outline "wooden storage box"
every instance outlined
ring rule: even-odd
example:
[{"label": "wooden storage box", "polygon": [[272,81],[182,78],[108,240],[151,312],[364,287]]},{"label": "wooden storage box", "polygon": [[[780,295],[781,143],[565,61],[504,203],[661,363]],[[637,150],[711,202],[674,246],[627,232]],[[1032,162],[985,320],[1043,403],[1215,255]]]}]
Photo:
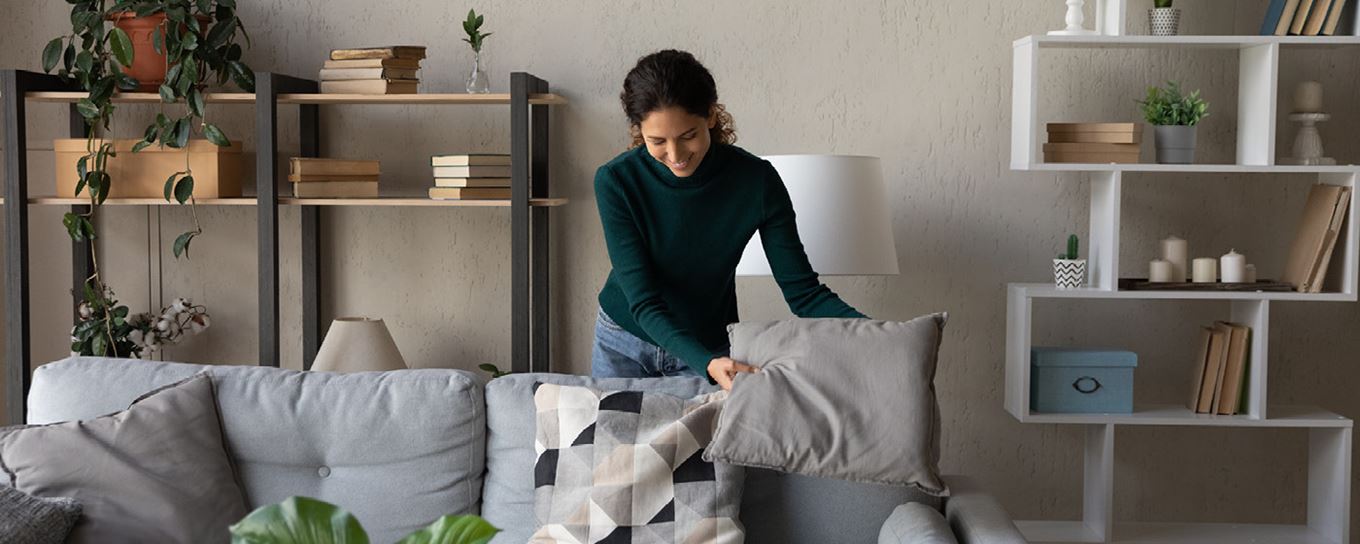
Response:
[{"label": "wooden storage box", "polygon": [[[106,169],[112,179],[112,189],[108,198],[164,198],[164,182],[173,173],[186,170],[186,150],[164,147],[154,144],[136,153],[130,150],[140,139],[113,140],[117,156],[108,158]],[[194,195],[198,198],[242,197],[242,147],[240,141],[232,141],[230,147],[219,147],[206,140],[191,140],[187,152],[194,179]],[[56,139],[54,143],[56,190],[57,197],[76,197],[75,190],[78,181],[77,164],[80,158],[87,154],[87,139]],[[81,197],[89,195],[83,191]]]},{"label": "wooden storage box", "polygon": [[1034,347],[1031,352],[1031,411],[1043,413],[1131,413],[1133,409],[1133,386],[1134,370],[1137,365],[1137,354],[1127,351],[1068,348]]}]

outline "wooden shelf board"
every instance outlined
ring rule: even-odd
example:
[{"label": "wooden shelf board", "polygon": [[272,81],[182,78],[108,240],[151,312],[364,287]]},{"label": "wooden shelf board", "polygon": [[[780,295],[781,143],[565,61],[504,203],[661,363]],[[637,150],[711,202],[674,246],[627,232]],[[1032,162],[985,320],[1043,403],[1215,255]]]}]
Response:
[{"label": "wooden shelf board", "polygon": [[1315,406],[1283,405],[1267,407],[1267,419],[1253,419],[1245,415],[1216,415],[1192,413],[1187,407],[1178,405],[1138,405],[1132,414],[1048,414],[1032,413],[1016,418],[1024,423],[1059,424],[1096,424],[1217,427],[1290,428],[1322,428],[1353,427],[1353,420]]},{"label": "wooden shelf board", "polygon": [[1337,293],[1258,292],[1198,291],[1128,291],[1110,290],[1088,287],[1069,289],[1058,289],[1051,283],[1017,283],[1010,286],[1023,290],[1025,296],[1032,298],[1109,299],[1144,300],[1258,300],[1291,301],[1354,302],[1358,299],[1355,294]]},{"label": "wooden shelf board", "polygon": [[[26,94],[26,99],[37,102],[73,103],[88,96],[86,92],[30,92]],[[254,104],[256,95],[252,93],[209,93],[204,96],[207,103],[241,104]],[[133,93],[116,93],[113,98],[114,103],[144,103],[148,104],[161,103],[160,94],[152,93],[131,92]]]},{"label": "wooden shelf board", "polygon": [[1204,173],[1270,173],[1277,174],[1298,173],[1302,174],[1319,173],[1353,173],[1360,172],[1360,165],[1323,165],[1311,166],[1289,165],[1249,165],[1227,164],[1200,164],[1182,165],[1142,163],[1132,164],[1056,163],[1035,163],[1022,170],[1035,171],[1141,172]]},{"label": "wooden shelf board", "polygon": [[1137,35],[1115,36],[1065,36],[1031,35],[1019,39],[1012,43],[1015,48],[1035,43],[1042,48],[1074,48],[1149,49],[1157,48],[1198,49],[1241,49],[1260,45],[1277,44],[1288,47],[1324,47],[1328,48],[1360,45],[1360,37],[1352,36],[1263,36],[1257,35],[1235,36],[1155,36]]},{"label": "wooden shelf board", "polygon": [[[108,198],[102,205],[130,205],[153,206],[179,206],[177,202],[168,202],[162,198]],[[243,198],[200,198],[195,201],[199,205],[222,206],[254,206],[257,202],[256,198],[247,197]],[[39,205],[89,205],[89,200],[85,198],[44,197],[30,197],[28,203]]]},{"label": "wooden shelf board", "polygon": [[[1115,523],[1113,537],[1109,542],[1116,544],[1172,544],[1250,542],[1268,542],[1274,544],[1340,544],[1303,525],[1213,523]],[[1096,542],[1095,535],[1080,522],[1016,521],[1015,523],[1027,540],[1035,544],[1067,542]]]},{"label": "wooden shelf board", "polygon": [[[489,105],[509,105],[511,100],[511,95],[506,93],[490,94],[444,93],[419,93],[415,94],[370,95],[362,94],[279,94],[278,103],[289,104],[434,104]],[[567,103],[566,99],[556,94],[530,94],[529,104],[539,105],[562,105]]]},{"label": "wooden shelf board", "polygon": [[[422,197],[341,198],[306,198],[280,197],[279,203],[285,205],[344,206],[406,206],[429,207],[510,207],[511,201],[507,200],[439,200]],[[544,199],[530,199],[530,205],[536,207],[555,207],[567,204],[568,200],[564,198],[548,198]]]}]

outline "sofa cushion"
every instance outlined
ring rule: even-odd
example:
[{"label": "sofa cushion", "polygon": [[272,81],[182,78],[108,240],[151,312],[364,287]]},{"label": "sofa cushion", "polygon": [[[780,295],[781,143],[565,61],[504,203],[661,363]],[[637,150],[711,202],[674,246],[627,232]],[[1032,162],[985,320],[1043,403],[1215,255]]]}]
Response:
[{"label": "sofa cushion", "polygon": [[78,418],[182,376],[206,368],[215,380],[227,449],[236,465],[250,508],[278,502],[296,494],[340,505],[361,520],[374,542],[393,542],[447,514],[478,513],[485,449],[485,416],[481,381],[472,373],[447,369],[428,369],[342,374],[305,372],[253,366],[207,366],[119,359],[74,358],[37,368],[29,401],[31,423]]},{"label": "sofa cushion", "polygon": [[46,498],[33,496],[7,485],[0,485],[0,535],[4,535],[4,541],[10,544],[61,544],[65,542],[69,533],[81,517],[82,508],[79,502],[70,498]]},{"label": "sofa cushion", "polygon": [[482,516],[502,531],[493,539],[492,544],[522,544],[529,540],[536,527],[535,507],[534,468],[536,456],[534,446],[536,426],[533,386],[537,383],[584,386],[610,391],[625,390],[655,392],[686,398],[715,390],[704,378],[655,378],[633,379],[620,378],[594,379],[589,377],[557,374],[513,374],[492,380],[486,385],[487,469],[482,497]]},{"label": "sofa cushion", "polygon": [[878,540],[879,544],[957,544],[958,542],[947,521],[939,511],[918,503],[907,503],[896,508],[882,527]]},{"label": "sofa cushion", "polygon": [[933,384],[937,356],[946,315],[933,314],[902,322],[855,319],[808,319],[730,324],[732,358],[761,368],[759,373],[738,375],[705,459],[859,482],[912,486],[927,493],[944,496],[949,493],[939,475],[940,417]]},{"label": "sofa cushion", "polygon": [[71,497],[81,502],[84,513],[68,540],[73,543],[164,542],[229,542],[228,527],[246,514],[245,501],[224,448],[211,379],[203,373],[153,392],[133,403],[127,410],[98,418],[37,426],[18,426],[0,430],[0,460],[12,486],[23,492],[42,497]]},{"label": "sofa cushion", "polygon": [[816,544],[832,542],[850,544],[876,542],[880,528],[896,507],[909,502],[919,503],[943,512],[945,499],[928,495],[912,487],[854,482],[773,471],[768,469],[746,468],[741,512],[741,519],[747,533],[747,544]]},{"label": "sofa cushion", "polygon": [[741,468],[702,461],[702,453],[711,438],[714,421],[728,392],[719,391],[687,399],[653,392],[606,391],[585,387],[539,384],[534,392],[537,413],[535,482],[537,517],[541,525],[530,542],[546,544],[592,542],[741,543],[744,535],[737,518],[742,485]]}]

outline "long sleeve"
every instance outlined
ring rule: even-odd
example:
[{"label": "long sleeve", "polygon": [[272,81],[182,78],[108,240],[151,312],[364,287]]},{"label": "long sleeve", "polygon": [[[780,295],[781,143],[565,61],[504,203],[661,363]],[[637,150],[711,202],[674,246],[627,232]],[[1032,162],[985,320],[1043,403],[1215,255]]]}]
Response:
[{"label": "long sleeve", "polygon": [[681,325],[666,302],[649,254],[646,240],[638,226],[638,219],[625,194],[621,191],[613,172],[606,166],[597,170],[594,187],[608,253],[613,269],[612,276],[622,288],[632,318],[660,347],[674,354],[701,374],[706,374],[707,363],[715,356],[698,339],[694,332]]},{"label": "long sleeve", "polygon": [[829,288],[820,282],[817,274],[810,264],[797,230],[795,214],[787,189],[775,169],[767,163],[768,171],[765,182],[762,215],[759,231],[763,247],[773,274],[791,311],[798,316],[806,318],[821,317],[865,318],[866,316],[844,302]]}]

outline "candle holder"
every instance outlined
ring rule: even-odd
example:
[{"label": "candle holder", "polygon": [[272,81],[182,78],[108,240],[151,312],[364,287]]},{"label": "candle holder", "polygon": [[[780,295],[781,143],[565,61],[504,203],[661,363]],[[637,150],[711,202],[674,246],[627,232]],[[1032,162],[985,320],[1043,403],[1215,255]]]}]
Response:
[{"label": "candle holder", "polygon": [[1084,0],[1066,0],[1067,9],[1065,19],[1066,27],[1062,30],[1049,31],[1048,35],[1067,36],[1082,36],[1097,35],[1096,31],[1084,28]]},{"label": "candle holder", "polygon": [[1293,156],[1280,160],[1281,164],[1296,165],[1336,165],[1335,159],[1323,156],[1324,148],[1320,135],[1316,127],[1317,123],[1324,122],[1330,120],[1330,114],[1324,113],[1293,113],[1288,116],[1289,120],[1300,124],[1292,149]]}]

